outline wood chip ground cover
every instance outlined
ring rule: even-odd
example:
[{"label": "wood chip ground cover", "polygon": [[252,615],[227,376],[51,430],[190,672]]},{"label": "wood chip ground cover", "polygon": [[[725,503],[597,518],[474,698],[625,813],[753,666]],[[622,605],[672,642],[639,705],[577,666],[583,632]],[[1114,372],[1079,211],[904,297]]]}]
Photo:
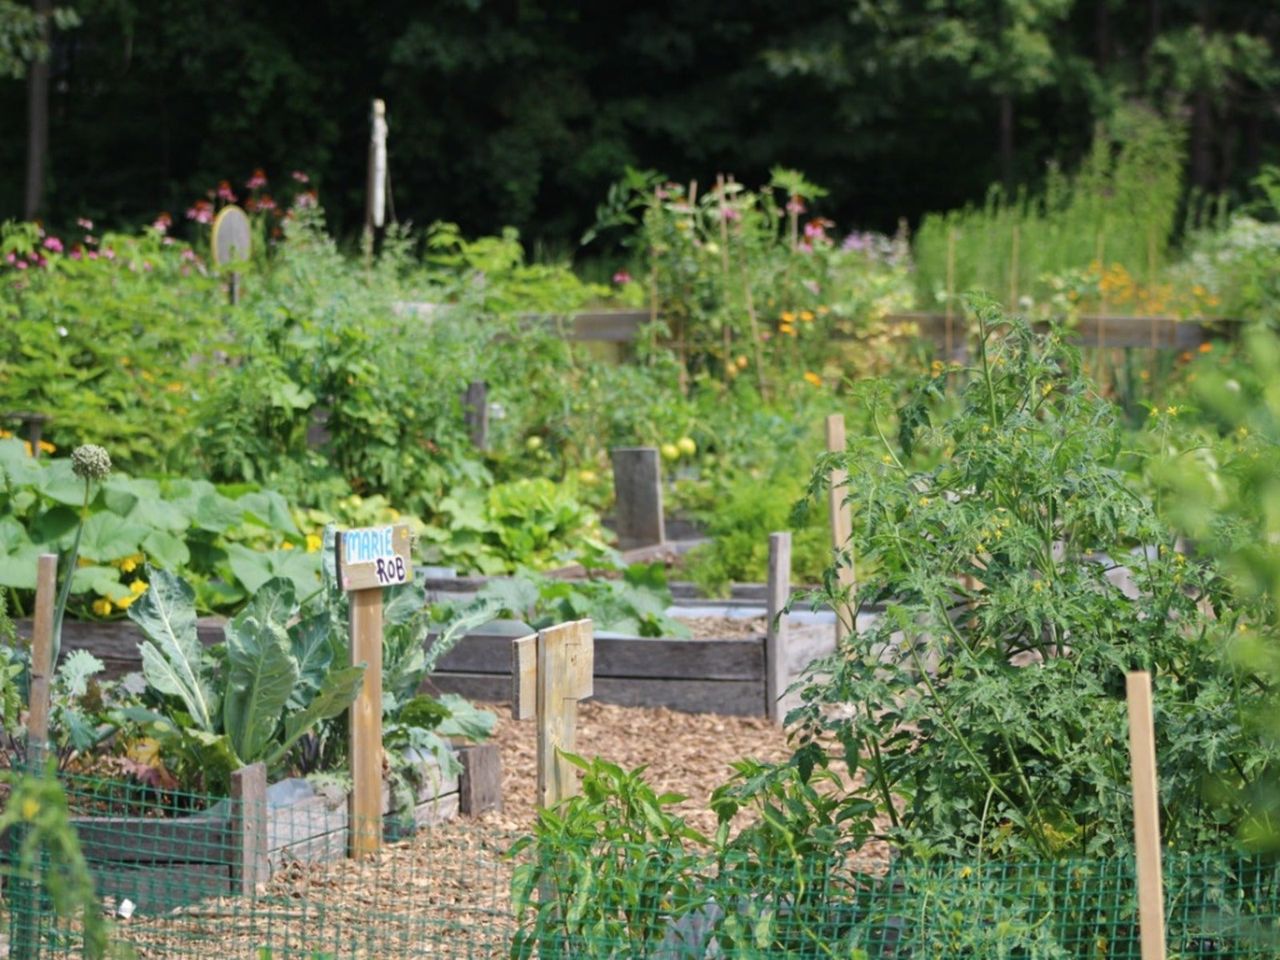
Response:
[{"label": "wood chip ground cover", "polygon": [[[502,756],[504,809],[425,830],[405,842],[389,846],[373,860],[312,866],[292,865],[275,876],[255,901],[228,899],[211,901],[164,916],[122,922],[123,932],[144,957],[242,957],[258,960],[260,944],[272,945],[271,960],[323,951],[343,957],[505,956],[510,919],[509,890],[511,863],[502,856],[514,837],[530,829],[535,813],[534,725],[512,721],[507,704],[487,704],[500,717],[495,737]],[[706,805],[711,792],[731,774],[730,762],[737,759],[781,760],[790,754],[784,734],[765,719],[688,714],[661,708],[622,707],[586,701],[579,706],[578,751],[586,756],[601,755],[627,768],[646,765],[650,782],[660,791],[674,791],[689,797],[677,808],[697,830],[713,832],[716,820]]]}]

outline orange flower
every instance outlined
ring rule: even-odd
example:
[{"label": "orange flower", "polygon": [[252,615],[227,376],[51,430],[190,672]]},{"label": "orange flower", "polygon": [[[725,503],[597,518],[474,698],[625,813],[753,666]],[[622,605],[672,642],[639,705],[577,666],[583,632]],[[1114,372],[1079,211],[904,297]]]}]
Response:
[{"label": "orange flower", "polygon": [[1212,343],[1207,341],[1201,343],[1198,348],[1199,353],[1204,354],[1211,352],[1213,348]]},{"label": "orange flower", "polygon": [[808,383],[815,387],[820,387],[823,385],[823,381],[820,375],[811,371],[806,371],[803,375],[803,379]]}]

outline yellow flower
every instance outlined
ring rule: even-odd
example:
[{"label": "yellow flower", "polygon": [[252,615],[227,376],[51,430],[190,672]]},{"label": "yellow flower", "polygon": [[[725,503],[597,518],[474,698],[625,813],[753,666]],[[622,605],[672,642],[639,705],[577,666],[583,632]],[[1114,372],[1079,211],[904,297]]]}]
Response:
[{"label": "yellow flower", "polygon": [[794,337],[796,335],[795,328],[788,324],[784,324],[779,327],[780,333]]},{"label": "yellow flower", "polygon": [[892,464],[893,458],[888,454],[884,454],[881,459],[883,463],[887,465]]},{"label": "yellow flower", "polygon": [[1242,425],[1243,426],[1238,427],[1236,432],[1240,438],[1246,438],[1249,434],[1248,428]]},{"label": "yellow flower", "polygon": [[134,556],[130,556],[118,561],[118,565],[122,572],[127,573],[131,573],[137,568],[138,563]]},{"label": "yellow flower", "polygon": [[24,820],[33,821],[39,812],[40,806],[38,800],[32,797],[24,798],[22,806],[22,815]]},{"label": "yellow flower", "polygon": [[294,543],[286,541],[281,544],[281,550],[294,550]]},{"label": "yellow flower", "polygon": [[130,585],[130,590],[134,596],[139,596],[144,593],[145,593],[148,588],[148,583],[143,580],[135,580]]},{"label": "yellow flower", "polygon": [[106,616],[110,614],[113,606],[110,600],[104,597],[97,600],[92,603],[91,608],[94,613],[100,616]]},{"label": "yellow flower", "polygon": [[1041,391],[1042,397],[1047,397],[1051,393],[1053,389],[1053,385],[1050,383],[1046,383],[1041,387]]},{"label": "yellow flower", "polygon": [[173,393],[183,392],[184,386],[181,382],[174,381],[166,384],[164,389],[168,392]]},{"label": "yellow flower", "polygon": [[922,507],[927,507],[931,502],[930,498],[926,496],[921,496],[918,501],[918,505]]},{"label": "yellow flower", "polygon": [[811,371],[806,371],[803,375],[804,380],[815,387],[820,387],[823,385],[823,381],[820,375]]},{"label": "yellow flower", "polygon": [[1177,417],[1179,409],[1176,405],[1171,405],[1167,406],[1165,411],[1168,416],[1172,417]]},{"label": "yellow flower", "polygon": [[830,311],[829,306],[821,305],[816,308],[816,312],[818,316],[826,316]]},{"label": "yellow flower", "polygon": [[306,552],[311,553],[319,551],[323,544],[323,540],[321,536],[314,534],[306,534]]},{"label": "yellow flower", "polygon": [[82,567],[80,568],[92,566],[94,562],[85,557],[79,556],[77,559],[77,567]]},{"label": "yellow flower", "polygon": [[0,439],[5,439],[10,438],[13,436],[12,432],[6,430],[0,429]]},{"label": "yellow flower", "polygon": [[42,440],[38,442],[40,451],[50,454],[56,452],[56,446],[47,441]]},{"label": "yellow flower", "polygon": [[806,322],[812,322],[815,316],[813,312],[808,310],[802,310],[799,315],[800,320]]},{"label": "yellow flower", "polygon": [[959,875],[961,879],[967,878],[972,875],[973,871],[972,867],[966,865],[960,870]]},{"label": "yellow flower", "polygon": [[130,595],[120,599],[115,602],[117,607],[123,610],[128,608],[137,598],[136,596]]},{"label": "yellow flower", "polygon": [[797,315],[791,311],[784,311],[779,314],[780,324],[787,325],[794,323]]}]

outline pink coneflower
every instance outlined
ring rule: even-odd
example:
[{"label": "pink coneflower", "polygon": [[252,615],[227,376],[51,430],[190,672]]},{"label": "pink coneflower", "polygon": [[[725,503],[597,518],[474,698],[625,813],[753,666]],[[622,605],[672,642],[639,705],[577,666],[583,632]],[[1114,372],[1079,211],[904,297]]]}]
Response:
[{"label": "pink coneflower", "polygon": [[612,281],[615,285],[622,286],[631,282],[632,278],[628,271],[624,270],[619,270],[613,274]]},{"label": "pink coneflower", "polygon": [[64,248],[61,240],[55,236],[49,236],[44,239],[42,246],[46,249],[54,253],[62,253]]},{"label": "pink coneflower", "polygon": [[180,258],[185,261],[194,262],[198,262],[198,257],[191,248],[187,247],[181,251]]},{"label": "pink coneflower", "polygon": [[27,261],[19,259],[14,262],[14,267],[18,270],[26,270],[28,267]]},{"label": "pink coneflower", "polygon": [[310,182],[309,177],[305,172],[298,170],[294,170],[291,174],[292,179],[299,184],[307,184]]},{"label": "pink coneflower", "polygon": [[787,213],[798,216],[806,211],[806,207],[802,199],[799,195],[792,195],[788,201],[785,208]]},{"label": "pink coneflower", "polygon": [[256,190],[266,186],[268,182],[266,175],[262,168],[255,168],[254,172],[245,185],[248,190]]},{"label": "pink coneflower", "polygon": [[820,220],[812,220],[805,224],[803,231],[806,239],[811,240],[826,239],[826,221]]},{"label": "pink coneflower", "polygon": [[91,231],[94,227],[93,221],[87,218],[78,218],[76,221],[77,226],[86,231]]},{"label": "pink coneflower", "polygon": [[208,224],[212,222],[213,218],[213,206],[208,200],[197,200],[186,212],[186,218],[201,224]]},{"label": "pink coneflower", "polygon": [[723,209],[723,217],[726,222],[737,222],[742,219],[742,215],[741,211],[734,207],[726,205]]},{"label": "pink coneflower", "polygon": [[115,251],[111,248],[107,248],[102,251],[102,256],[106,259],[110,261],[115,259],[116,255]]},{"label": "pink coneflower", "polygon": [[217,199],[230,203],[236,202],[237,197],[230,185],[229,181],[223,180],[219,183],[216,193]]},{"label": "pink coneflower", "polygon": [[305,191],[296,195],[293,201],[293,205],[295,209],[307,209],[317,207],[317,196],[315,191]]},{"label": "pink coneflower", "polygon": [[172,218],[168,212],[161,212],[153,222],[152,227],[161,234],[166,234],[169,228],[172,224]]},{"label": "pink coneflower", "polygon": [[69,259],[77,261],[81,260],[83,256],[82,251],[78,248],[72,250],[69,255]]}]

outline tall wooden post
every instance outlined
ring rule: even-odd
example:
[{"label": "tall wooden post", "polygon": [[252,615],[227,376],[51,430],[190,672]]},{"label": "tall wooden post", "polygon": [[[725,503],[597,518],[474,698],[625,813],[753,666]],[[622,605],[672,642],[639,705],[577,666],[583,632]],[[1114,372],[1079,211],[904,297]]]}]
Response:
[{"label": "tall wooden post", "polygon": [[[855,559],[851,542],[852,524],[850,508],[846,502],[848,475],[843,468],[832,469],[829,478],[829,507],[833,554],[837,567],[837,580],[840,587],[851,597],[848,603],[836,605],[836,637],[837,643],[847,634],[856,633],[856,605],[853,600],[856,589]],[[846,434],[844,418],[839,414],[832,414],[826,418],[826,443],[828,452],[844,452],[846,447]],[[846,551],[847,557],[841,558]]]},{"label": "tall wooden post", "polygon": [[658,449],[651,447],[617,447],[610,451],[614,476],[616,527],[620,549],[626,550],[665,542],[665,527],[661,481],[661,467]]},{"label": "tall wooden post", "polygon": [[765,657],[766,663],[766,713],[772,722],[781,726],[785,716],[780,701],[786,689],[789,665],[786,654],[786,631],[781,619],[790,596],[791,532],[770,533],[768,553],[767,615]]},{"label": "tall wooden post", "polygon": [[1128,705],[1136,855],[1142,960],[1166,960],[1166,947],[1155,745],[1150,674],[1143,672],[1130,672],[1126,679]]},{"label": "tall wooden post", "polygon": [[412,582],[409,527],[402,525],[344,531],[338,538],[337,574],[342,589],[349,594],[350,653],[352,665],[366,665],[361,687],[350,709],[350,759],[353,784],[350,809],[351,856],[358,857],[380,850],[382,839],[382,654],[383,632],[382,588]]},{"label": "tall wooden post", "polygon": [[357,857],[378,851],[381,845],[382,725],[382,588],[356,590],[350,594],[350,650],[353,665],[363,663],[365,670],[360,691],[350,709],[350,757],[353,786],[350,815],[351,844],[352,854]]},{"label": "tall wooden post", "polygon": [[37,585],[33,620],[27,732],[28,759],[33,770],[40,770],[48,746],[51,678],[54,670],[53,658],[55,601],[57,589],[57,556],[53,554],[41,554],[37,561]]}]

